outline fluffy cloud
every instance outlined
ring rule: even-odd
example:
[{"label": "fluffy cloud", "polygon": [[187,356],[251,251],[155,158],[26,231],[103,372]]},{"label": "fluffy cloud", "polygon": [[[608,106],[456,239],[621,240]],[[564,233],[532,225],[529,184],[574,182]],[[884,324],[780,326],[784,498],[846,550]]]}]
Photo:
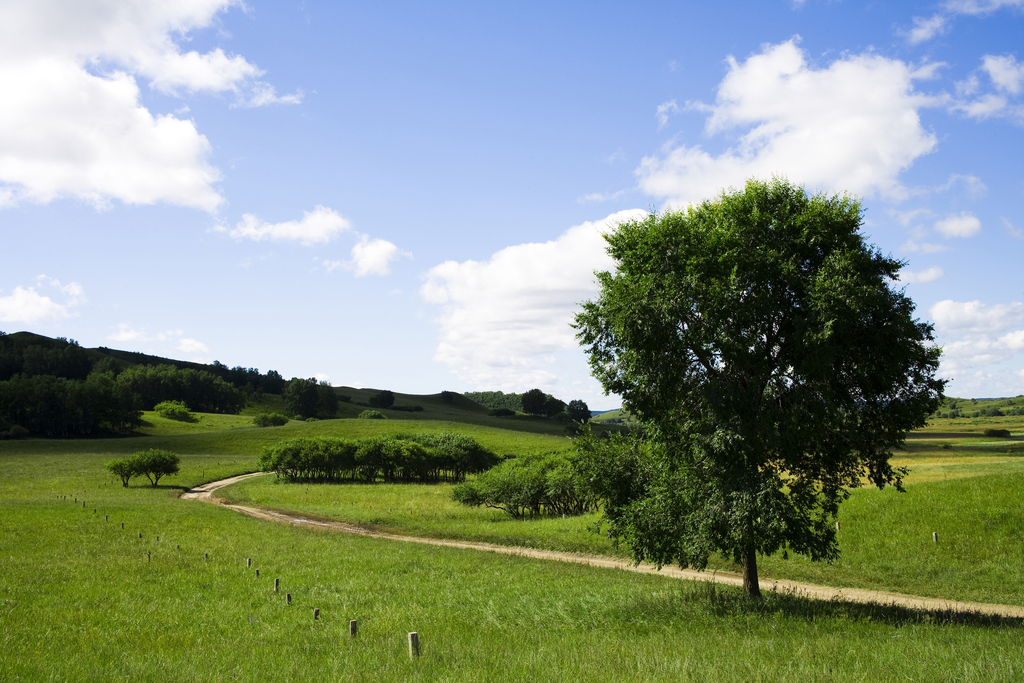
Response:
[{"label": "fluffy cloud", "polygon": [[236,239],[249,239],[254,241],[273,240],[297,241],[307,246],[319,243],[325,243],[351,228],[351,223],[331,208],[318,205],[313,211],[305,212],[302,219],[276,223],[267,223],[252,214],[245,214],[242,221],[228,231],[230,236]]},{"label": "fluffy cloud", "polygon": [[766,178],[781,172],[792,181],[818,189],[853,192],[860,195],[879,194],[897,199],[908,194],[896,177],[917,158],[936,149],[936,138],[921,125],[918,109],[939,103],[914,91],[914,80],[932,76],[933,69],[915,69],[903,62],[869,54],[843,57],[824,68],[811,67],[795,39],[769,47],[741,63],[730,57],[728,75],[720,82],[715,105],[689,104],[689,108],[707,112],[706,130],[709,135],[740,129],[736,145],[715,156],[698,146],[667,144],[659,154],[644,158],[636,172],[641,190],[677,206],[716,195],[723,187],[739,187],[751,176]]},{"label": "fluffy cloud", "polygon": [[955,237],[965,238],[970,237],[977,233],[981,227],[980,220],[968,212],[963,212],[959,215],[952,215],[942,220],[936,222],[934,226],[935,230],[948,238]]},{"label": "fluffy cloud", "polygon": [[988,306],[979,301],[961,302],[950,300],[943,300],[933,305],[929,312],[939,332],[946,333],[952,332],[979,335],[997,333],[1012,327],[1024,318],[1024,303],[1016,302],[1006,305]]},{"label": "fluffy cloud", "polygon": [[221,176],[207,161],[211,146],[192,121],[169,115],[154,115],[141,104],[136,76],[148,80],[150,87],[165,93],[232,92],[242,105],[297,101],[298,96],[276,97],[271,86],[257,79],[264,72],[241,56],[227,54],[219,48],[202,55],[196,51],[182,52],[178,43],[189,39],[189,32],[211,26],[220,12],[243,3],[237,0],[192,0],[178,3],[137,0],[87,0],[71,3],[54,0],[13,0],[0,5],[0,127],[0,206],[10,206],[22,201],[45,202],[64,197],[81,199],[101,207],[113,199],[132,204],[166,202],[213,212],[223,200],[214,186]]},{"label": "fluffy cloud", "polygon": [[918,17],[913,18],[914,27],[904,33],[911,44],[917,44],[929,40],[937,35],[940,35],[948,31],[949,27],[948,18],[940,13],[928,18]]},{"label": "fluffy cloud", "polygon": [[942,268],[933,266],[917,272],[907,271],[899,273],[899,282],[910,284],[919,283],[928,283],[942,278],[945,274]]},{"label": "fluffy cloud", "polygon": [[659,123],[659,130],[665,126],[668,122],[670,114],[675,114],[679,112],[679,108],[677,104],[676,100],[671,100],[658,106],[656,110],[656,117]]},{"label": "fluffy cloud", "polygon": [[[951,103],[951,109],[980,120],[995,117],[1008,117],[1024,122],[1024,105],[1014,100],[1024,92],[1024,64],[1020,64],[1013,55],[984,55],[981,66],[966,79],[956,84],[958,98]],[[994,91],[976,95],[982,88],[979,73],[984,73],[993,87]]]},{"label": "fluffy cloud", "polygon": [[623,221],[645,215],[639,209],[612,214],[603,220],[579,224],[552,241],[511,246],[494,254],[486,261],[445,262],[429,270],[420,292],[424,301],[441,306],[441,314],[437,320],[440,330],[440,341],[433,359],[447,364],[463,380],[475,386],[520,391],[526,386],[551,387],[557,379],[550,369],[556,353],[577,349],[574,330],[569,326],[579,303],[597,293],[593,271],[613,268],[613,262],[606,252],[603,234]]},{"label": "fluffy cloud", "polygon": [[36,287],[16,286],[12,293],[6,296],[0,295],[0,322],[14,322],[32,324],[47,320],[58,320],[68,318],[73,314],[68,309],[86,302],[83,287],[78,283],[73,282],[65,286],[55,279],[40,274],[37,278],[37,287],[49,286],[63,296],[64,301],[60,304],[47,296],[36,291]]},{"label": "fluffy cloud", "polygon": [[1024,303],[1014,302],[1009,304],[987,305],[979,301],[963,302],[944,300],[933,305],[929,312],[935,324],[938,340],[943,343],[942,374],[955,380],[956,385],[976,392],[981,391],[990,395],[998,393],[1019,393],[1020,385],[1007,384],[1005,380],[1010,376],[1006,371],[997,369],[1000,364],[1012,363],[1024,353],[1024,329],[1016,329],[1024,319]]},{"label": "fluffy cloud", "polygon": [[404,255],[408,254],[399,250],[393,243],[380,239],[372,239],[363,234],[358,243],[353,246],[351,253],[352,260],[345,266],[353,271],[357,278],[368,274],[387,275],[390,271],[390,263]]}]

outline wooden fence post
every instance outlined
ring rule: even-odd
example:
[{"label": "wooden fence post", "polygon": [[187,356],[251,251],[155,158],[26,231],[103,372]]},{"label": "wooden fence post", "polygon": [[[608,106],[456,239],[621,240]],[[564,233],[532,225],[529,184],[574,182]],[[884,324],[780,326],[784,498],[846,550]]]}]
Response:
[{"label": "wooden fence post", "polygon": [[274,583],[274,592],[279,592],[279,583],[280,579],[279,578],[275,578]]},{"label": "wooden fence post", "polygon": [[933,541],[934,543],[938,543],[938,534],[937,532],[933,532],[932,537],[933,535]]},{"label": "wooden fence post", "polygon": [[247,558],[247,567],[251,567],[251,558]]},{"label": "wooden fence post", "polygon": [[355,620],[351,620],[350,623],[350,635],[354,638],[357,634],[357,621]]},{"label": "wooden fence post", "polygon": [[320,611],[319,608],[314,608],[313,615],[314,621],[318,620]]},{"label": "wooden fence post", "polygon": [[419,641],[417,632],[410,632],[408,635],[409,651],[410,657],[414,658],[419,656]]},{"label": "wooden fence post", "polygon": [[291,604],[292,598],[291,594],[287,592],[286,597],[286,604],[289,605]]}]

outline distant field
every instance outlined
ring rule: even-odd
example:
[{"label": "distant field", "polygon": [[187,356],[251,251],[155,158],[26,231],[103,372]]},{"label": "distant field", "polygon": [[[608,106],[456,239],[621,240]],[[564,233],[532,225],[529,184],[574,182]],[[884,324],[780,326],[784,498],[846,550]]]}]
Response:
[{"label": "distant field", "polygon": [[[1022,622],[813,601],[772,594],[761,605],[748,604],[733,590],[617,571],[334,534],[248,519],[222,508],[174,498],[180,488],[250,470],[260,446],[288,436],[324,433],[348,436],[447,429],[465,431],[499,452],[540,452],[570,447],[565,437],[432,420],[335,420],[257,429],[232,416],[207,416],[192,425],[166,425],[147,413],[150,435],[118,439],[0,441],[0,639],[0,679],[98,681],[460,681],[1015,680],[1024,672],[1024,628]],[[844,572],[867,584],[916,581],[939,587],[948,572],[954,591],[972,570],[978,578],[977,594],[1022,605],[1019,549],[1021,458],[1005,453],[1021,441],[941,437],[915,440],[903,458],[914,470],[907,496],[858,490],[843,513]],[[296,507],[426,532],[443,527],[465,533],[499,527],[507,543],[530,534],[539,545],[560,538],[608,542],[586,531],[583,520],[513,522],[491,512],[447,507],[445,487],[342,485],[304,488],[257,479],[235,495],[279,495]],[[157,489],[139,485],[125,490],[102,469],[107,458],[155,445],[182,453],[182,473]],[[423,656],[409,659],[406,633],[419,632]],[[348,620],[359,620],[359,636],[348,637]],[[929,539],[932,529],[941,532],[937,548]],[[281,594],[272,592],[273,578],[281,578]]]}]

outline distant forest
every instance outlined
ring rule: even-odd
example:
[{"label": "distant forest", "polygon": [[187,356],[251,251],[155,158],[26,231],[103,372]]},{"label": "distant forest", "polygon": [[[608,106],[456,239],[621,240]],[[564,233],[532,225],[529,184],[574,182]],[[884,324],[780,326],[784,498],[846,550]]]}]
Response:
[{"label": "distant forest", "polygon": [[157,403],[170,400],[184,402],[190,409],[202,412],[237,413],[249,399],[263,393],[281,394],[288,383],[274,370],[262,374],[256,368],[229,367],[216,361],[210,365],[171,360],[154,356],[104,348],[86,349],[73,340],[46,337],[26,332],[10,334],[0,332],[0,438],[19,436],[30,432],[50,436],[85,436],[97,431],[128,433],[141,425],[142,410],[151,410]]},{"label": "distant forest", "polygon": [[481,392],[468,392],[462,393],[465,397],[492,410],[501,409],[506,409],[521,412],[523,411],[522,402],[522,394],[512,393],[507,394],[500,391],[485,391]]}]

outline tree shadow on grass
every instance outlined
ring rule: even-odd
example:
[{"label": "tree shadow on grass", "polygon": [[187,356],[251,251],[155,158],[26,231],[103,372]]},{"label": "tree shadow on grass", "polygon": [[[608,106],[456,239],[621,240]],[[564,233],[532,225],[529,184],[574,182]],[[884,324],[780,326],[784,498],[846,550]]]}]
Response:
[{"label": "tree shadow on grass", "polygon": [[1024,618],[1003,616],[948,609],[915,609],[890,603],[862,603],[838,599],[824,600],[811,598],[788,591],[772,590],[762,591],[762,600],[749,600],[744,598],[739,588],[704,581],[700,582],[683,582],[678,593],[670,595],[654,596],[631,608],[651,613],[664,613],[665,617],[685,610],[722,617],[778,616],[810,622],[818,620],[837,620],[886,624],[897,628],[911,625],[958,626],[990,628],[1024,628]]}]

